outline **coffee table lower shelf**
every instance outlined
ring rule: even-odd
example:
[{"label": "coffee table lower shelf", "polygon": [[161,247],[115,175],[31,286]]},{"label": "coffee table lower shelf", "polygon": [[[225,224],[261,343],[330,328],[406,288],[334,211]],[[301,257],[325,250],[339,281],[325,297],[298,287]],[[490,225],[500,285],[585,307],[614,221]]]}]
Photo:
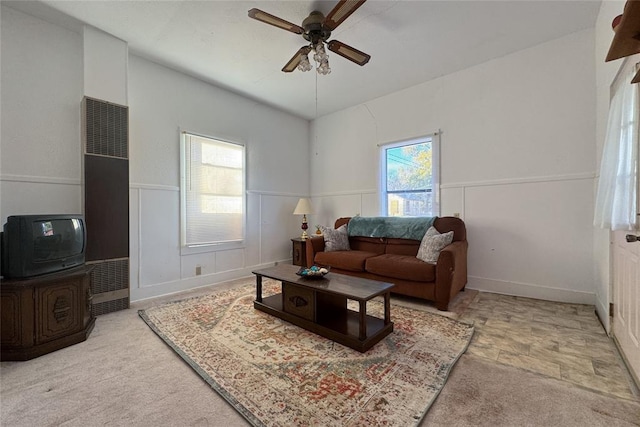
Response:
[{"label": "coffee table lower shelf", "polygon": [[254,308],[289,322],[312,332],[361,352],[365,352],[393,331],[393,323],[384,324],[384,320],[369,315],[365,315],[366,329],[366,337],[360,340],[360,313],[347,309],[317,313],[315,321],[308,320],[291,313],[286,312],[283,307],[283,297],[281,293],[262,298],[262,302],[254,301]]}]

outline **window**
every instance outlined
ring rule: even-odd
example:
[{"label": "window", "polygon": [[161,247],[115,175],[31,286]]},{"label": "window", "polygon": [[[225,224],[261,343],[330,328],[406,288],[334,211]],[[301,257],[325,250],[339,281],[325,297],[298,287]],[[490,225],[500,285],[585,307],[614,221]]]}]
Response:
[{"label": "window", "polygon": [[183,132],[181,146],[181,239],[183,247],[209,247],[215,245],[237,245],[243,241],[245,226],[245,150],[243,145]]},{"label": "window", "polygon": [[420,138],[388,144],[381,146],[381,210],[383,216],[435,216],[439,214],[438,197],[438,158],[439,138],[438,134],[434,134]]}]

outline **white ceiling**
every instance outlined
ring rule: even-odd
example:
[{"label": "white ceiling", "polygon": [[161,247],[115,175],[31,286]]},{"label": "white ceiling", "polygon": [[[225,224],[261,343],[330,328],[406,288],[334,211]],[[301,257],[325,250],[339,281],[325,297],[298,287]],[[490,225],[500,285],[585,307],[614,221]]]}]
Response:
[{"label": "white ceiling", "polygon": [[[249,18],[246,12],[255,7],[299,25],[312,10],[319,10],[326,15],[337,1],[75,1],[44,0],[54,11],[38,2],[6,2],[12,7],[60,21],[58,10],[128,42],[130,52],[195,76],[201,79],[308,119],[324,115],[568,34],[594,26],[600,4],[599,0],[511,1],[443,1],[369,0],[332,33],[332,37],[371,55],[371,62],[361,67],[329,51],[332,73],[324,77],[314,71],[285,73],[280,70],[299,48],[307,43],[302,37]],[[316,113],[316,77],[318,90]]]}]

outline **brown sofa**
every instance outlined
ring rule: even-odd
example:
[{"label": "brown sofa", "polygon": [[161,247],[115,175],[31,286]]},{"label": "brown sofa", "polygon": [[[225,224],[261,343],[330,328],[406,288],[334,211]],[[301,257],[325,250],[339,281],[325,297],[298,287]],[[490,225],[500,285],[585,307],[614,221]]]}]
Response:
[{"label": "brown sofa", "polygon": [[[394,283],[393,293],[434,301],[437,309],[447,311],[450,300],[460,291],[464,290],[467,280],[467,249],[466,228],[464,222],[456,217],[437,217],[432,225],[441,233],[454,232],[453,242],[442,250],[435,264],[430,264],[416,258],[420,244],[419,240],[379,237],[367,237],[349,236],[350,250],[325,252],[323,236],[313,236],[306,242],[306,257],[307,265],[316,265],[330,267],[332,272]],[[344,224],[348,224],[350,218],[338,218],[335,223],[336,229]]]}]

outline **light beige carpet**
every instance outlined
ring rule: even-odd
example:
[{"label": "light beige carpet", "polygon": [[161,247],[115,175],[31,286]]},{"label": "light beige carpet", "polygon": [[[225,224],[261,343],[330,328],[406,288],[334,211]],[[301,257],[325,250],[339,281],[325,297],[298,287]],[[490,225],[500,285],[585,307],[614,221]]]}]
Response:
[{"label": "light beige carpet", "polygon": [[[24,362],[0,362],[0,425],[20,427],[59,426],[75,427],[110,426],[150,426],[236,427],[247,426],[248,422],[240,415],[174,352],[138,317],[137,311],[186,296],[172,295],[134,304],[133,308],[100,316],[88,341]],[[640,404],[635,401],[621,399],[579,388],[560,381],[464,354],[453,369],[443,389],[420,426],[600,426],[607,427],[640,425]],[[200,295],[221,289],[252,283],[253,279],[243,280],[193,291],[189,295]]]},{"label": "light beige carpet", "polygon": [[[467,347],[473,334],[473,327],[445,317],[392,304],[394,332],[363,354],[253,308],[255,285],[247,286],[170,303],[140,311],[140,315],[159,336],[254,426],[409,426],[418,424],[444,385],[452,367]],[[280,284],[272,279],[263,280],[264,296],[281,293]],[[385,309],[382,302],[372,301],[367,304],[367,313],[382,317]]]}]

